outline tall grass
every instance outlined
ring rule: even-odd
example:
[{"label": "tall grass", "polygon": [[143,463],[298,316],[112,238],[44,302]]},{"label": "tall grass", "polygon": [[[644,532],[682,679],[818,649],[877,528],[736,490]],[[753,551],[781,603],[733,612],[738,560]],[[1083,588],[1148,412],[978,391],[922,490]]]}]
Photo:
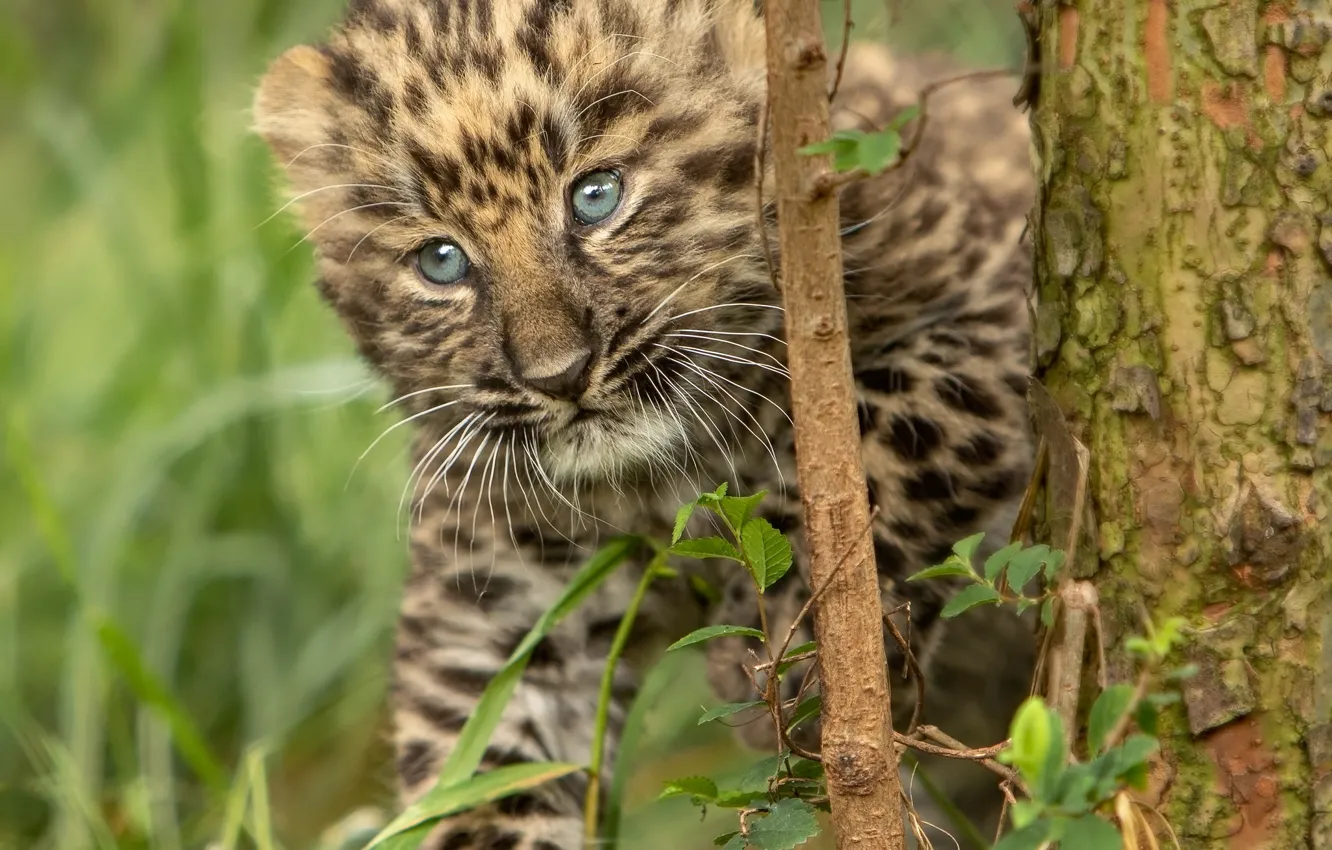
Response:
[{"label": "tall grass", "polygon": [[[326,824],[392,793],[383,708],[392,621],[407,555],[394,526],[405,444],[391,435],[351,474],[355,458],[391,420],[373,413],[383,395],[355,361],[339,327],[310,288],[309,250],[285,215],[263,223],[280,204],[267,152],[247,131],[249,92],[267,60],[289,44],[316,36],[338,12],[341,0],[106,0],[8,0],[0,8],[0,503],[0,848],[195,848],[207,845],[311,847]],[[904,7],[898,42],[963,47],[984,61],[1012,61],[1013,28],[1002,0],[959,0],[960,6],[1001,10],[944,37],[922,30],[958,17]],[[648,713],[643,760],[663,762],[663,742],[688,727],[706,691],[696,660],[670,670],[678,697]],[[634,812],[625,829],[652,835],[683,810],[665,807]],[[726,759],[729,746],[702,732],[692,758]],[[858,3],[861,36],[885,20],[880,3]]]}]

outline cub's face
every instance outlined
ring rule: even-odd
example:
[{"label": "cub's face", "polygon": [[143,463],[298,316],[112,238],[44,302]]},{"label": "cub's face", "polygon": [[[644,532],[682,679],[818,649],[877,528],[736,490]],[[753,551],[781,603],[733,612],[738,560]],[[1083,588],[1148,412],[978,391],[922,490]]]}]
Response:
[{"label": "cub's face", "polygon": [[558,480],[594,479],[673,459],[700,423],[686,405],[704,404],[734,362],[692,353],[739,333],[772,332],[781,324],[774,303],[755,216],[754,141],[763,74],[761,23],[747,0],[361,0],[325,46],[293,48],[264,77],[256,102],[257,126],[285,167],[303,220],[319,256],[320,286],[367,357],[435,438],[485,433],[533,455]]}]

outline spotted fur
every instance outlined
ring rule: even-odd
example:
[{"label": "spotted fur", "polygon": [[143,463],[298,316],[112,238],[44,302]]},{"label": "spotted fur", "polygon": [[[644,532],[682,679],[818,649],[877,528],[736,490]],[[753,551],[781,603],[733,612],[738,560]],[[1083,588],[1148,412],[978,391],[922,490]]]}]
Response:
[{"label": "spotted fur", "polygon": [[[762,22],[748,0],[353,0],[342,24],[319,46],[293,48],[273,63],[256,97],[256,125],[282,163],[318,256],[319,288],[415,427],[414,469],[408,485],[413,561],[398,629],[394,692],[398,769],[405,800],[426,790],[484,687],[587,551],[614,529],[665,534],[679,501],[721,479],[738,491],[770,490],[767,517],[798,540],[801,512],[787,407],[780,298],[772,285],[755,207],[755,138],[765,79]],[[934,626],[944,598],[936,586],[900,586],[902,576],[943,556],[952,542],[980,529],[1004,530],[1031,463],[1025,412],[1030,254],[1020,237],[1032,198],[1025,126],[1007,105],[1007,86],[992,82],[957,85],[935,97],[924,143],[905,169],[849,186],[841,195],[847,291],[868,489],[880,510],[873,533],[886,604],[910,601],[918,651],[958,639]],[[601,662],[636,577],[625,570],[542,642],[485,757],[485,765],[587,758]],[[580,847],[581,780],[570,779],[441,824],[430,847],[551,850]],[[834,114],[838,126],[868,126],[892,116],[950,68],[935,62],[898,63],[874,47],[853,49]],[[956,688],[964,705],[984,693],[986,717],[1003,714],[999,670],[1020,670],[1031,652],[1018,630],[1007,634],[962,642],[958,654],[933,653],[939,682],[960,671],[982,677]],[[697,621],[753,615],[743,582],[734,582],[711,612],[685,590],[665,584],[645,607],[635,649],[644,654]],[[582,226],[570,215],[570,185],[582,174],[607,168],[622,174],[624,193],[617,211],[601,224]],[[423,244],[443,236],[455,241],[472,260],[467,279],[444,287],[426,282],[412,260]],[[718,643],[712,670],[720,691],[737,692],[739,646]],[[789,621],[807,590],[794,578],[776,591],[773,617]],[[628,665],[618,678],[612,727],[619,723],[634,681]]]}]

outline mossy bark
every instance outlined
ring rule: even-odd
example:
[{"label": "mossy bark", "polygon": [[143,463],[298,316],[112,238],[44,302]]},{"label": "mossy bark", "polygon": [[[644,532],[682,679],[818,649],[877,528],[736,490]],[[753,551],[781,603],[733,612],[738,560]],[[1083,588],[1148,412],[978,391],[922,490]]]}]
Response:
[{"label": "mossy bark", "polygon": [[[1332,848],[1332,411],[1332,7],[1320,0],[1079,0],[1075,4],[1039,0],[1034,9],[1042,72],[1032,120],[1041,196],[1035,219],[1038,290],[1036,351],[1041,379],[1090,454],[1088,513],[1072,569],[1098,586],[1110,681],[1130,678],[1123,637],[1142,630],[1143,617],[1185,616],[1191,626],[1186,654],[1201,670],[1184,688],[1184,704],[1163,726],[1164,755],[1147,796],[1171,822],[1184,848]],[[1070,526],[1066,500],[1049,493],[1045,515],[1055,539]]]}]

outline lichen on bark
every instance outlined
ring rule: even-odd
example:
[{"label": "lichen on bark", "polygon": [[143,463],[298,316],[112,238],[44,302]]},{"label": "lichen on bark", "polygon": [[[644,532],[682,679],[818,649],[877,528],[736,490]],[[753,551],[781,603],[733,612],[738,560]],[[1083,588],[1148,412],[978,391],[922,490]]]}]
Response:
[{"label": "lichen on bark", "polygon": [[1165,755],[1151,793],[1187,848],[1332,847],[1332,394],[1332,11],[1326,3],[1246,0],[1080,0],[1076,4],[1042,1],[1037,5],[1042,80],[1032,120],[1041,198],[1035,218],[1039,302],[1035,346],[1041,379],[1091,456],[1089,528],[1100,536],[1075,562],[1098,586],[1112,681],[1128,675],[1121,639],[1142,629],[1142,616],[1184,615],[1190,625],[1189,657],[1201,670],[1185,691],[1185,705],[1163,725]]}]

